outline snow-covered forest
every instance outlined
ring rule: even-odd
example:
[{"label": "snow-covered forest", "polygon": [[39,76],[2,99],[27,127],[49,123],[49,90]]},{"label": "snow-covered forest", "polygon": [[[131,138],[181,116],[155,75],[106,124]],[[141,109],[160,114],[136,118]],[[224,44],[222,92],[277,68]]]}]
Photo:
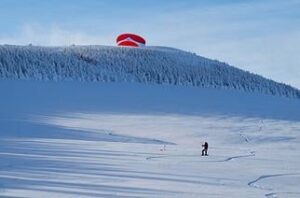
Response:
[{"label": "snow-covered forest", "polygon": [[79,46],[57,47],[18,46],[2,45],[0,48],[0,79],[18,79],[67,81],[72,80],[76,81],[99,82],[133,82],[157,84],[165,84],[202,87],[210,88],[231,89],[279,96],[283,96],[295,98],[300,98],[300,91],[290,86],[267,79],[255,74],[250,73],[216,60],[212,60],[190,53],[175,49],[162,47],[132,48],[123,48],[103,46]]}]

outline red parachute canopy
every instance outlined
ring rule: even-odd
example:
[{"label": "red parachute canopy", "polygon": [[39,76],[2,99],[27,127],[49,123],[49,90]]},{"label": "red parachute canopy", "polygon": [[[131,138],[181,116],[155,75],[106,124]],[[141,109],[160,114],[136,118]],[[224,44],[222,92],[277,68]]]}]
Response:
[{"label": "red parachute canopy", "polygon": [[123,33],[125,34],[121,34],[117,37],[116,42],[118,46],[124,46],[137,47],[141,47],[145,46],[146,42],[145,39],[140,36],[134,34],[128,33]]}]

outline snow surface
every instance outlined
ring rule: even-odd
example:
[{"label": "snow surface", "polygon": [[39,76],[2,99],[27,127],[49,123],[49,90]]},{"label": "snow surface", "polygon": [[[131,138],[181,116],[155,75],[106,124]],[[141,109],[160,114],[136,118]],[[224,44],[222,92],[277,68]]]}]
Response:
[{"label": "snow surface", "polygon": [[[9,197],[256,197],[299,197],[300,171],[300,100],[234,90],[224,90],[209,88],[131,83],[107,83],[19,80],[0,80],[0,196]],[[209,156],[201,157],[201,144],[205,141],[209,142]]]}]

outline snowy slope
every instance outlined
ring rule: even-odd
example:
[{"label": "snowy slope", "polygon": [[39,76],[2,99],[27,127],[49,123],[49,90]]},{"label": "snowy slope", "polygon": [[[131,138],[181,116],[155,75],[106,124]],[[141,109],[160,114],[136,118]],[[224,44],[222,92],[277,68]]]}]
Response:
[{"label": "snowy slope", "polygon": [[[300,100],[241,92],[206,88],[160,85],[148,85],[132,83],[101,83],[24,81],[20,80],[2,80],[0,84],[1,97],[0,110],[0,196],[15,197],[242,197],[299,197],[300,169],[299,151],[300,147]],[[201,157],[201,144],[207,140],[210,145],[208,157]]]},{"label": "snowy slope", "polygon": [[240,90],[248,92],[262,93],[272,95],[300,98],[300,91],[287,85],[281,84],[233,67],[221,62],[201,57],[194,54],[171,48],[158,47],[136,48],[122,48],[116,47],[94,46],[49,47],[19,46],[11,46],[5,45],[0,47],[0,78],[5,79],[60,80],[69,80],[111,82],[138,82],[147,83],[180,85]]},{"label": "snowy slope", "polygon": [[[234,68],[225,64],[210,60],[188,53],[168,48],[132,49],[93,46],[58,48],[2,46],[0,60],[0,136],[0,197],[179,197],[299,197],[300,169],[300,103],[297,90],[292,88]],[[201,144],[205,141],[209,142],[209,157],[201,157]],[[230,80],[229,87],[221,83],[225,79]],[[210,76],[219,73],[218,79]]]}]

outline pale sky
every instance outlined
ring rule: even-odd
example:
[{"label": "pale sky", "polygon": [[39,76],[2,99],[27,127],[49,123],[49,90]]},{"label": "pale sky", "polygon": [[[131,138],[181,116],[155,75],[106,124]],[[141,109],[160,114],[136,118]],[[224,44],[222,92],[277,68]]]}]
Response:
[{"label": "pale sky", "polygon": [[137,33],[144,37],[149,45],[173,47],[196,53],[202,56],[222,61],[268,78],[300,88],[300,0],[185,0],[179,1],[171,0],[34,0],[0,0],[0,44],[7,44],[26,45],[30,43],[34,45],[68,45],[72,44],[83,45],[93,44],[98,45],[115,45],[115,38],[119,33],[128,32]]}]

